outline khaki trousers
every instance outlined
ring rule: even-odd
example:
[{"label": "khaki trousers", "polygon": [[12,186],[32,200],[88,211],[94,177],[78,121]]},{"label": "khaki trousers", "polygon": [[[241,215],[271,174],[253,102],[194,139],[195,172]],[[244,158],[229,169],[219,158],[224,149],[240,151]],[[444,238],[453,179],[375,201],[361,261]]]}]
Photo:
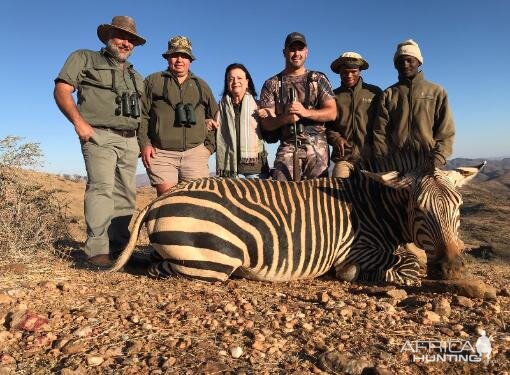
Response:
[{"label": "khaki trousers", "polygon": [[350,162],[346,161],[340,161],[335,163],[332,173],[332,177],[343,178],[347,178],[351,175],[350,174],[354,167]]},{"label": "khaki trousers", "polygon": [[136,171],[139,149],[137,137],[125,138],[119,135],[100,129],[94,129],[95,133],[88,142],[82,142],[81,146],[88,178],[84,200],[84,213],[87,230],[87,238],[84,250],[89,257],[101,254],[106,254],[118,252],[126,245],[130,235],[128,227],[135,207],[136,189]]}]

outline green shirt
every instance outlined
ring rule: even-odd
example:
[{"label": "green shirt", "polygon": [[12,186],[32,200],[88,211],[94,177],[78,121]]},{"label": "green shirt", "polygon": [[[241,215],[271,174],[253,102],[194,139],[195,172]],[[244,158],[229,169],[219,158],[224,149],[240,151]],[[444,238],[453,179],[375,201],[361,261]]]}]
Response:
[{"label": "green shirt", "polygon": [[124,93],[133,94],[137,92],[139,99],[143,93],[144,85],[142,76],[133,69],[131,63],[126,62],[123,70],[116,60],[111,57],[105,47],[100,52],[88,50],[78,50],[72,53],[68,58],[55,81],[63,81],[77,89],[77,107],[84,119],[92,126],[102,126],[120,129],[138,129],[140,117],[126,116],[118,110],[119,106],[116,99]]},{"label": "green shirt", "polygon": [[[140,128],[138,135],[139,144],[141,148],[150,145],[161,149],[173,151],[184,151],[203,144],[213,153],[215,149],[215,132],[208,130],[205,124],[205,119],[211,119],[215,118],[218,107],[211,90],[205,81],[195,75],[190,71],[188,76],[181,85],[169,70],[150,74],[145,80],[145,90],[142,100],[142,116]],[[193,109],[196,123],[188,127],[179,125],[176,121],[176,114],[175,110],[178,103],[189,104]],[[202,93],[201,99],[200,89]]]}]

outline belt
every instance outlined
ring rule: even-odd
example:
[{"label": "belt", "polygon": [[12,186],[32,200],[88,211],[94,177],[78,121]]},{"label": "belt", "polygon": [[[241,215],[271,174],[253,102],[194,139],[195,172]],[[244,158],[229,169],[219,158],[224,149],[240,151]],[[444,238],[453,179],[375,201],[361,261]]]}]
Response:
[{"label": "belt", "polygon": [[102,126],[94,126],[94,128],[99,129],[100,129],[116,134],[126,138],[136,137],[136,131],[135,129],[125,130],[118,129]]}]

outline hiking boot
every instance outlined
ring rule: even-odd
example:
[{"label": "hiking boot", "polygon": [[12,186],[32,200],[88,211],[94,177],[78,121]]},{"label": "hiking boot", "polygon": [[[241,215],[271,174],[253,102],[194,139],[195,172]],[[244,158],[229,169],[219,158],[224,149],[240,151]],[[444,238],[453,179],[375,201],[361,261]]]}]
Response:
[{"label": "hiking boot", "polygon": [[110,258],[109,254],[101,254],[90,257],[88,260],[89,265],[93,268],[100,269],[107,269],[114,265],[114,261]]}]

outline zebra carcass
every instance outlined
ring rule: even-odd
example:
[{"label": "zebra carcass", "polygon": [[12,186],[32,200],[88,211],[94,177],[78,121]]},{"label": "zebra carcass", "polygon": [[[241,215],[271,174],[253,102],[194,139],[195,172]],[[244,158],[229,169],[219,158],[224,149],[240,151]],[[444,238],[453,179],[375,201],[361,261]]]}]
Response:
[{"label": "zebra carcass", "polygon": [[413,282],[419,278],[419,265],[415,255],[405,251],[401,245],[412,242],[432,255],[428,266],[438,278],[453,278],[461,266],[459,255],[463,247],[458,235],[461,196],[457,189],[476,175],[484,164],[477,167],[463,167],[450,171],[436,169],[427,173],[417,171],[400,176],[397,172],[377,173],[363,171],[355,172],[349,179],[331,178],[314,179],[296,183],[269,180],[208,178],[181,184],[156,199],[141,211],[135,222],[129,243],[110,271],[119,270],[129,259],[135,247],[140,227],[145,222],[151,244],[163,260],[150,269],[153,276],[179,275],[207,281],[224,281],[234,274],[257,280],[284,281],[317,277],[334,268],[338,278],[345,280],[359,280]]}]

